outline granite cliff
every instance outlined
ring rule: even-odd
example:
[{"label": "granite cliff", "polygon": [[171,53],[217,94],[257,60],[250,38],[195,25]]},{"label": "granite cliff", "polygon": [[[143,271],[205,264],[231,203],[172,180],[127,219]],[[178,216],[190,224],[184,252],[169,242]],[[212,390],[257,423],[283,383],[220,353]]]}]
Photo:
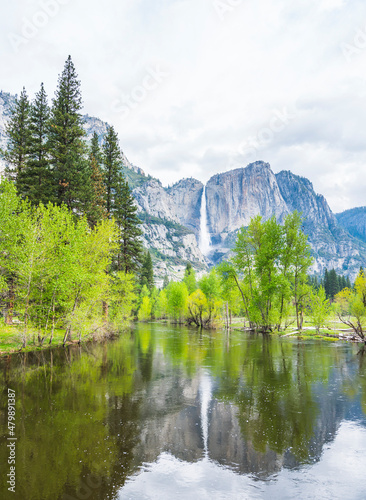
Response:
[{"label": "granite cliff", "polygon": [[350,233],[350,234],[366,243],[366,207],[358,207],[336,214],[336,218],[340,226],[341,226]]}]

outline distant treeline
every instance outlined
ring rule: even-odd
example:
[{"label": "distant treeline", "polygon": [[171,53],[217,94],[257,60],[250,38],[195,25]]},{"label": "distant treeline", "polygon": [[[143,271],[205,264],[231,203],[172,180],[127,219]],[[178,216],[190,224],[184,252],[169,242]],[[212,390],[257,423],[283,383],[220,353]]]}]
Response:
[{"label": "distant treeline", "polygon": [[345,288],[351,289],[352,285],[349,276],[344,276],[339,274],[333,269],[329,271],[326,268],[323,278],[320,279],[316,276],[309,276],[309,282],[314,288],[318,290],[320,286],[323,286],[324,288],[327,299],[333,300],[337,294]]}]

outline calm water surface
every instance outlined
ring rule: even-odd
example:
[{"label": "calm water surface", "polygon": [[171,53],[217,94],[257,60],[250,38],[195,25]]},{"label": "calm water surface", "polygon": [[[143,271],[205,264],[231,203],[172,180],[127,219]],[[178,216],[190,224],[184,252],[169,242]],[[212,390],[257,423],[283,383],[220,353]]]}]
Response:
[{"label": "calm water surface", "polygon": [[[15,355],[0,360],[1,405],[0,410],[0,498],[28,500],[187,499],[319,499],[366,500],[366,356],[357,345],[311,341],[283,340],[234,332],[229,336],[224,332],[206,332],[159,325],[139,325],[130,334],[110,343]],[[9,492],[6,484],[8,469],[7,388],[16,391],[16,494]]]}]

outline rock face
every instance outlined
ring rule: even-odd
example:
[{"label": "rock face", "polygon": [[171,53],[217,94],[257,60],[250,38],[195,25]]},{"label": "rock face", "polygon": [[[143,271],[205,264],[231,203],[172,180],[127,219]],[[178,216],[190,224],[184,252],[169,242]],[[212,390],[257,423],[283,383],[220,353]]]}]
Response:
[{"label": "rock face", "polygon": [[247,167],[216,175],[209,180],[206,186],[208,227],[213,247],[210,258],[215,262],[229,256],[238,230],[243,226],[248,226],[252,217],[260,215],[266,220],[274,215],[279,222],[283,221],[286,215],[296,210],[302,213],[305,219],[303,229],[308,235],[314,258],[313,272],[322,274],[326,268],[335,268],[339,273],[350,274],[353,278],[357,273],[360,266],[366,262],[366,246],[354,238],[339,225],[326,200],[322,195],[316,194],[311,183],[308,179],[294,175],[289,171],[283,171],[275,175],[272,171],[268,163],[256,162]]},{"label": "rock face", "polygon": [[200,216],[203,191],[203,184],[199,181],[191,178],[181,180],[166,190],[173,200],[175,208],[175,213],[180,223],[188,228],[193,230],[197,237],[197,241],[198,241],[200,226]]},{"label": "rock face", "polygon": [[160,219],[179,223],[179,220],[176,214],[175,204],[173,199],[158,180],[152,178],[133,190],[133,194],[139,207],[150,215]]},{"label": "rock face", "polygon": [[218,242],[222,233],[229,233],[243,226],[248,226],[252,217],[260,214],[266,219],[275,214],[280,221],[289,213],[287,207],[282,197],[274,175],[268,163],[256,162],[244,168],[234,170],[213,176],[207,184],[206,189],[208,220],[209,231]]},{"label": "rock face", "polygon": [[198,181],[184,180],[169,189],[164,188],[159,180],[152,178],[146,179],[134,188],[132,192],[135,198],[142,221],[143,243],[146,248],[152,249],[155,260],[155,274],[158,279],[158,284],[161,284],[165,275],[172,279],[178,279],[183,276],[185,265],[189,261],[198,269],[207,269],[207,263],[198,246],[199,226],[199,217],[196,213],[202,197],[203,185]]},{"label": "rock face", "polygon": [[334,229],[337,225],[335,217],[331,211],[328,204],[323,196],[315,193],[311,182],[307,179],[296,175],[288,171],[282,171],[275,176],[282,196],[288,208],[291,212],[296,211],[301,212],[306,219],[307,224],[321,224],[327,227]]},{"label": "rock face", "polygon": [[296,210],[302,213],[304,220],[303,229],[309,237],[309,242],[312,248],[315,261],[313,267],[314,272],[323,273],[325,268],[334,269],[343,274],[350,274],[353,278],[357,275],[360,265],[366,261],[366,246],[354,238],[344,229],[339,225],[326,200],[323,196],[315,193],[312,184],[308,179],[295,175],[288,171],[281,171],[276,177],[280,190],[290,212]]},{"label": "rock face", "polygon": [[336,219],[341,226],[353,236],[360,239],[366,243],[366,207],[360,207],[345,211],[336,215]]},{"label": "rock face", "polygon": [[[6,147],[5,127],[10,115],[11,108],[15,103],[15,96],[5,92],[0,91],[0,148],[2,149]],[[0,174],[5,169],[5,164],[0,157]]]}]

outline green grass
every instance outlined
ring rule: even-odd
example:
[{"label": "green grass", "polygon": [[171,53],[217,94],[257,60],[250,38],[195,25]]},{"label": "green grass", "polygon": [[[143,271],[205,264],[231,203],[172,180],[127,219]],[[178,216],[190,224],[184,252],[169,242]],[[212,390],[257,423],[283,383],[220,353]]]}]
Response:
[{"label": "green grass", "polygon": [[[19,351],[22,345],[21,332],[21,326],[15,325],[13,326],[0,326],[0,356]],[[28,352],[30,351],[46,349],[52,346],[58,346],[62,345],[65,331],[60,329],[55,329],[53,340],[51,346],[49,343],[49,337],[46,338],[42,346],[39,346],[36,332],[33,340],[33,332],[30,332],[27,336],[27,344],[26,348],[22,349],[22,352]]]}]

